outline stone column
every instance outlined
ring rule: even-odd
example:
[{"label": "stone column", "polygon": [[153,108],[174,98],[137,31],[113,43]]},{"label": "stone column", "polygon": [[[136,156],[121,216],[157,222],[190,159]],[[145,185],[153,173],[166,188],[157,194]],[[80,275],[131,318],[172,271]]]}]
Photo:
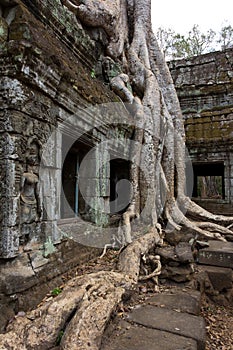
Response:
[{"label": "stone column", "polygon": [[62,163],[61,154],[62,138],[61,134],[59,130],[55,130],[50,137],[47,143],[43,146],[42,160],[40,170],[41,194],[42,198],[43,212],[43,230],[45,238],[45,244],[48,240],[50,242],[57,243],[61,241],[62,235],[61,231],[57,228],[57,220],[60,219],[60,199],[62,176]]},{"label": "stone column", "polygon": [[103,226],[107,225],[108,221],[110,190],[110,183],[109,179],[110,175],[110,170],[109,155],[107,147],[105,143],[101,143],[96,148],[90,151],[81,164],[80,171],[80,178],[79,180],[81,193],[86,203],[87,215],[91,221],[95,223],[99,226]]},{"label": "stone column", "polygon": [[8,158],[9,159],[1,159],[0,170],[0,194],[1,192],[0,201],[0,205],[1,209],[0,214],[0,258],[10,258],[14,257],[18,255],[19,243],[20,230],[19,225],[19,195],[18,197],[19,189],[19,178],[18,174],[19,170],[19,164],[13,160]]}]

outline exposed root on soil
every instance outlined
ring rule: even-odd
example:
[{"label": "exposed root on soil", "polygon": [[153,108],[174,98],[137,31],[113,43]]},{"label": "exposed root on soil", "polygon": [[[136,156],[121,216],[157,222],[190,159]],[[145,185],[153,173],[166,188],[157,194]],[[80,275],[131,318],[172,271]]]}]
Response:
[{"label": "exposed root on soil", "polygon": [[35,350],[44,350],[49,349],[55,346],[58,340],[58,335],[62,333],[62,338],[60,344],[60,349],[79,350],[99,349],[101,338],[106,326],[110,319],[112,313],[120,302],[125,291],[132,288],[137,284],[139,273],[142,254],[146,254],[151,247],[157,245],[161,240],[159,233],[153,228],[149,233],[136,240],[126,247],[119,256],[118,271],[102,271],[85,275],[74,278],[67,283],[60,295],[44,303],[35,310],[26,314],[25,316],[17,318],[8,326],[6,334],[0,334],[0,346],[1,350],[17,349],[24,350],[34,349]]}]

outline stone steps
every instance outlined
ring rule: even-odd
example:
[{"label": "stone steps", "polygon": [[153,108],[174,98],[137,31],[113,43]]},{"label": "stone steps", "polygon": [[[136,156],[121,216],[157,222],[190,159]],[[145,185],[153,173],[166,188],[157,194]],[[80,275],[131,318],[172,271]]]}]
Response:
[{"label": "stone steps", "polygon": [[209,241],[209,246],[205,248],[199,250],[198,255],[198,267],[199,273],[198,280],[201,287],[208,297],[209,297],[215,302],[219,304],[226,305],[233,305],[233,242]]},{"label": "stone steps", "polygon": [[200,250],[198,256],[198,263],[200,264],[216,266],[229,268],[233,268],[233,242],[211,241],[209,241],[209,247]]},{"label": "stone steps", "polygon": [[[129,312],[124,314],[123,318],[117,317],[108,336],[103,338],[101,350],[201,350],[205,349],[205,342],[206,332],[204,319],[200,315],[201,293],[197,291],[174,288],[165,293],[156,294],[143,302],[137,305]],[[213,299],[218,302],[227,297],[230,301],[233,295],[233,275],[232,271],[233,265],[233,242],[208,241],[208,247],[199,250],[198,255],[198,268],[199,272],[198,277],[203,277],[204,285],[204,290],[200,288],[202,292],[204,291],[210,294]],[[165,253],[170,256],[175,248],[170,248],[169,252],[166,248]]]},{"label": "stone steps", "polygon": [[179,290],[175,290],[168,293],[158,294],[148,299],[142,304],[136,305],[133,310],[126,314],[124,318],[120,320],[109,338],[105,338],[101,350],[193,350],[201,350],[205,349],[205,320],[199,315],[200,311],[200,293],[195,291],[189,293]]}]

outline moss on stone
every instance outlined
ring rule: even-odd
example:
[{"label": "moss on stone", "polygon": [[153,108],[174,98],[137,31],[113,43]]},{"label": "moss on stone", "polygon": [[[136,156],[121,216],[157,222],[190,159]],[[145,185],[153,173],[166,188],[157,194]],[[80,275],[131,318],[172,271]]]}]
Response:
[{"label": "moss on stone", "polygon": [[43,254],[45,258],[47,257],[56,251],[56,249],[53,243],[51,238],[49,237],[45,243],[44,244],[44,254]]}]

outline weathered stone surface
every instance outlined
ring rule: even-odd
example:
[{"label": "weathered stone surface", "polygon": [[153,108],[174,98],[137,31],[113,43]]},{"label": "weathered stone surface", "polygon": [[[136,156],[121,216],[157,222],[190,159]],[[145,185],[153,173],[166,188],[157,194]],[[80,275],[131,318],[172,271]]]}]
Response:
[{"label": "weathered stone surface", "polygon": [[[116,95],[104,84],[93,77],[91,73],[101,53],[96,40],[92,40],[90,36],[76,19],[74,14],[58,1],[46,0],[42,2],[38,1],[33,5],[28,2],[15,2],[4,10],[5,19],[1,18],[1,23],[7,31],[7,35],[2,32],[6,41],[0,53],[0,68],[1,72],[0,93],[1,108],[0,115],[0,131],[2,135],[0,143],[0,180],[0,192],[3,199],[1,203],[2,211],[0,217],[2,229],[0,240],[0,257],[5,258],[12,258],[18,255],[22,246],[35,239],[43,244],[50,237],[53,243],[60,243],[62,236],[56,227],[57,221],[62,217],[61,202],[62,151],[65,136],[74,133],[70,147],[76,139],[82,137],[82,145],[88,146],[88,151],[94,143],[105,139],[110,130],[106,126],[112,119],[112,112],[121,115],[117,109],[113,112],[103,111],[92,113],[85,108],[98,104],[118,101]],[[36,197],[38,201],[25,206],[22,202],[22,180],[28,172],[29,158],[33,158],[34,165],[33,174],[38,177],[39,190]],[[109,173],[106,171],[98,176],[94,176],[99,184],[99,190],[94,199],[99,199],[109,202],[109,190],[105,184],[109,183]],[[52,132],[57,128],[58,124],[62,125],[59,133],[54,138],[50,138]],[[120,127],[119,134],[133,132]],[[45,176],[39,168],[42,156]],[[126,154],[126,147],[121,146],[122,141],[118,138],[118,143]],[[68,120],[73,124],[71,128],[63,123]],[[34,152],[36,146],[37,154],[30,154],[32,144]],[[98,208],[94,208],[93,216],[98,216]],[[77,118],[78,113],[80,105],[83,113]],[[85,206],[86,213],[91,217],[88,206]],[[112,127],[112,133],[117,132]],[[104,119],[104,126],[100,123]]]},{"label": "weathered stone surface", "polygon": [[199,251],[198,258],[198,262],[201,264],[218,266],[227,267],[233,268],[233,243],[231,242],[230,242],[209,241],[209,247],[203,249]]},{"label": "weathered stone surface", "polygon": [[6,265],[2,263],[1,265],[0,286],[0,292],[4,293],[7,295],[9,295],[26,290],[33,286],[34,284],[38,283],[37,279],[30,263],[29,257],[25,254],[23,254],[17,258],[19,259],[7,263]]},{"label": "weathered stone surface", "polygon": [[192,229],[188,228],[181,228],[181,230],[178,230],[174,229],[173,231],[165,233],[165,238],[169,244],[176,246],[179,242],[188,242],[194,238],[195,237],[195,233]]},{"label": "weathered stone surface", "polygon": [[155,249],[155,253],[159,255],[160,255],[162,263],[169,263],[170,261],[179,262],[179,259],[176,253],[175,252],[175,248],[172,246],[166,246],[164,247],[158,247]]},{"label": "weathered stone surface", "polygon": [[179,242],[175,247],[171,246],[166,246],[162,248],[156,248],[155,253],[161,256],[161,260],[165,263],[169,263],[171,261],[178,262],[184,264],[193,262],[194,260],[190,244],[186,242]]},{"label": "weathered stone surface", "polygon": [[175,289],[173,293],[166,293],[158,294],[146,300],[146,303],[156,306],[163,307],[170,309],[195,315],[199,315],[200,312],[201,296],[200,292],[196,292],[194,291],[189,293],[181,292],[177,292]]},{"label": "weathered stone surface", "polygon": [[[232,138],[233,126],[233,111],[232,64],[233,48],[224,51],[214,52],[184,60],[184,59],[171,62],[169,65],[176,89],[185,121],[186,142],[190,157],[193,163],[197,164],[224,163],[224,194],[218,198],[205,199],[195,198],[201,206],[217,214],[231,215],[233,199],[232,184],[233,172],[231,155],[233,150]],[[196,174],[194,171],[194,183]],[[213,173],[208,175],[214,175]]]},{"label": "weathered stone surface", "polygon": [[[20,1],[15,11],[7,14],[7,22],[9,26],[9,35],[0,57],[0,68],[2,75],[0,87],[2,109],[7,111],[3,119],[1,146],[2,152],[1,156],[4,161],[1,165],[18,163],[17,170],[10,167],[4,177],[3,191],[6,198],[15,198],[12,202],[7,201],[3,209],[5,214],[1,216],[3,230],[1,231],[0,254],[1,258],[12,258],[30,246],[30,242],[35,240],[43,244],[44,251],[24,254],[23,268],[17,265],[18,261],[9,264],[2,274],[2,286],[6,294],[26,292],[29,288],[44,284],[68,269],[73,267],[81,257],[90,258],[93,250],[78,246],[65,252],[53,247],[62,240],[56,221],[61,218],[61,203],[60,199],[61,181],[62,166],[61,151],[63,141],[61,137],[47,144],[47,158],[42,156],[43,147],[56,126],[67,121],[72,114],[76,121],[72,126],[78,126],[78,131],[82,136],[84,145],[93,145],[93,140],[98,143],[108,132],[106,125],[110,117],[101,115],[105,123],[103,127],[98,124],[99,115],[92,116],[88,113],[79,115],[77,106],[81,106],[83,112],[87,106],[118,100],[116,96],[102,84],[93,79],[93,67],[100,57],[99,47],[83,29],[72,13],[62,6],[60,1],[46,0],[42,1],[36,0],[33,3],[29,1]],[[34,143],[37,147],[37,162],[33,166],[38,167],[42,157],[47,165],[47,182],[41,181],[44,186],[26,207],[16,198],[25,197],[26,190],[22,192],[20,183],[28,172],[30,153],[30,146]],[[107,186],[103,186],[95,196],[109,197]],[[102,129],[92,136],[86,134],[90,125]],[[34,190],[40,175],[38,169],[31,169],[36,179],[30,189]],[[75,132],[63,125],[63,133]],[[44,211],[41,210],[38,198],[43,199]],[[99,237],[92,236],[92,244],[96,245]],[[98,208],[94,208],[94,216],[99,220]],[[172,266],[174,272],[177,276],[176,266]],[[50,259],[43,259],[43,254]]]},{"label": "weathered stone surface", "polygon": [[181,282],[185,282],[190,281],[194,272],[194,269],[192,265],[186,264],[184,265],[176,266],[172,266],[168,265],[162,268],[162,271],[160,277],[163,278],[167,278],[179,283]]},{"label": "weathered stone surface", "polygon": [[109,339],[101,348],[101,350],[162,350],[197,350],[197,344],[195,340],[175,334],[148,328],[142,327],[135,325],[130,325],[129,323],[122,321],[119,326],[119,329],[116,334]]},{"label": "weathered stone surface", "polygon": [[174,245],[178,244],[182,239],[183,237],[183,233],[181,231],[175,230],[171,230],[173,231],[169,231],[165,233],[165,238],[169,244]]},{"label": "weathered stone surface", "polygon": [[168,263],[171,261],[183,263],[190,263],[194,261],[194,260],[190,244],[185,242],[179,242],[175,247],[171,246],[166,246],[162,248],[156,248],[156,254],[160,255],[162,260],[164,263]]},{"label": "weathered stone surface", "polygon": [[44,258],[43,253],[43,251],[38,251],[38,250],[31,253],[29,253],[29,255],[31,263],[33,269],[37,269],[49,263],[49,259]]},{"label": "weathered stone surface", "polygon": [[194,260],[190,244],[187,242],[180,242],[174,246],[157,247],[155,250],[155,253],[161,256],[162,268],[162,272],[160,276],[162,278],[167,278],[177,282],[185,282],[190,280],[193,273],[194,272],[192,264]]},{"label": "weathered stone surface", "polygon": [[175,252],[178,258],[181,263],[189,263],[194,262],[194,259],[192,251],[191,246],[189,243],[183,242],[179,242],[175,247]]},{"label": "weathered stone surface", "polygon": [[184,336],[193,339],[197,341],[198,349],[203,350],[205,349],[205,323],[203,317],[178,312],[164,308],[160,308],[147,305],[145,306],[140,306],[135,309],[131,312],[129,316],[129,320],[143,326],[160,330],[170,332],[174,334]]},{"label": "weathered stone surface", "polygon": [[[62,274],[63,274],[80,264],[88,261],[100,254],[100,250],[96,248],[86,247],[71,240],[66,240],[56,246],[56,251],[48,257],[49,259],[43,257],[43,250],[39,249],[39,245],[35,243],[34,247],[30,244],[26,246],[26,252],[23,253],[14,260],[6,262],[1,261],[0,270],[0,305],[10,309],[12,315],[12,311],[27,311],[37,305],[49,291],[63,284]],[[0,328],[3,329],[9,319],[3,314],[0,314]],[[12,309],[12,303],[15,304]]]},{"label": "weathered stone surface", "polygon": [[221,292],[221,291],[225,291],[228,289],[232,289],[233,285],[233,273],[232,269],[228,268],[217,267],[215,266],[202,265],[199,269],[206,272],[212,285],[215,290]]}]

